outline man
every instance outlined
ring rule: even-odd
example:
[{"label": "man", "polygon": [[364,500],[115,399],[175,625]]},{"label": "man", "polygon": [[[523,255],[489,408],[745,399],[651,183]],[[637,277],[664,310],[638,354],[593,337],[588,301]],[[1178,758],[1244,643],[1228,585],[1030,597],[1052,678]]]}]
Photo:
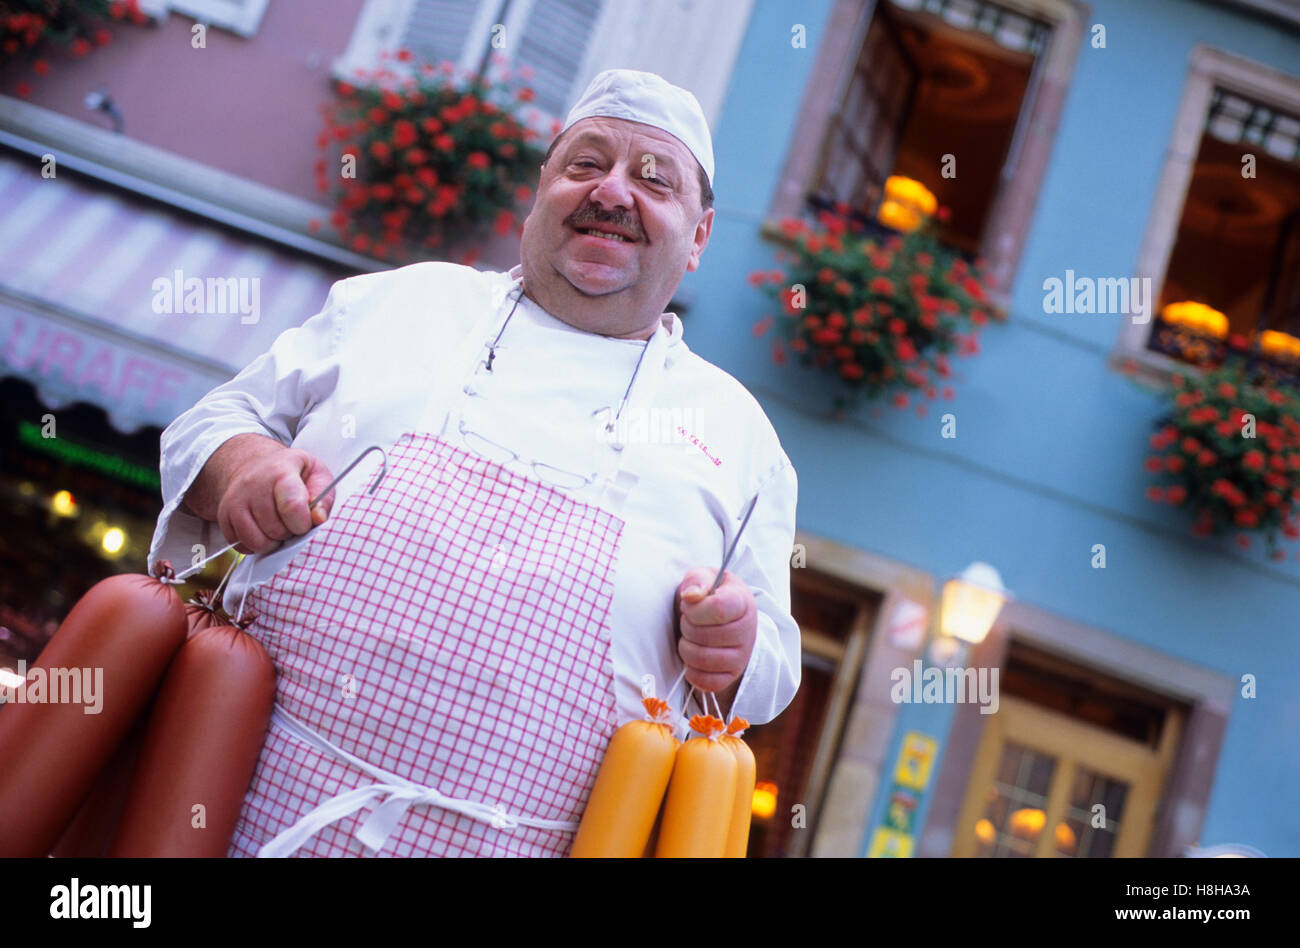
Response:
[{"label": "man", "polygon": [[[524,225],[520,266],[506,275],[429,262],[338,282],[320,312],[171,424],[161,437],[164,502],[149,561],[188,562],[195,543],[209,552],[236,540],[245,554],[223,596],[228,611],[257,613],[250,630],[271,652],[279,677],[276,714],[231,853],[565,854],[614,726],[641,715],[643,690],[686,708],[690,685],[697,706],[765,724],[790,703],[799,681],[799,633],[788,609],[796,475],[761,407],[736,380],[688,351],[679,318],[664,311],[686,270],[696,270],[712,229],[713,154],[708,126],[693,95],[652,74],[613,69],[596,77],[573,109],[542,168],[535,204]],[[758,498],[720,585],[708,590],[753,498]],[[319,505],[307,505],[372,444],[386,450],[352,469]]]}]

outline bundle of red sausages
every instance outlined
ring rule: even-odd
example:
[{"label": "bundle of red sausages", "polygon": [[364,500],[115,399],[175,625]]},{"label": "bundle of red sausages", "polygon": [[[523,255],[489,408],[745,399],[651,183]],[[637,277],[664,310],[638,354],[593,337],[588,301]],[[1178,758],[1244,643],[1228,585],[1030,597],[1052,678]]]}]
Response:
[{"label": "bundle of red sausages", "polygon": [[746,857],[756,770],[754,754],[740,737],[748,723],[737,717],[728,725],[712,715],[697,715],[689,721],[695,735],[683,743],[675,737],[669,704],[651,696],[642,701],[647,711],[647,720],[628,722],[613,734],[571,849],[571,857],[742,858]]},{"label": "bundle of red sausages", "polygon": [[185,604],[172,586],[145,575],[124,574],[101,581],[80,599],[43,650],[36,665],[49,676],[102,670],[102,702],[94,714],[81,704],[28,701],[0,708],[0,856],[225,856],[268,729],[275,693],[274,667],[262,646],[240,629],[221,622],[209,607]]}]

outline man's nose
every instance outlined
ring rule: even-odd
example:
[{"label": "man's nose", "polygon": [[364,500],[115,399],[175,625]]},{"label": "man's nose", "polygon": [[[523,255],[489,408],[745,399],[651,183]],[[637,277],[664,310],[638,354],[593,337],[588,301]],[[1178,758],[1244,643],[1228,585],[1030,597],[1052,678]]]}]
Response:
[{"label": "man's nose", "polygon": [[602,178],[596,188],[592,191],[589,200],[606,208],[621,208],[625,210],[631,210],[633,206],[632,183],[625,169],[621,166],[616,165]]}]

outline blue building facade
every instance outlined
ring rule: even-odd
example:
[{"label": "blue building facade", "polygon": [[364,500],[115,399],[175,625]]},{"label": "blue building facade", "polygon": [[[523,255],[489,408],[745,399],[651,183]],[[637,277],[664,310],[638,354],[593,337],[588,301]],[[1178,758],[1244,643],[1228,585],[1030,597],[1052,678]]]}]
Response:
[{"label": "blue building facade", "polygon": [[[775,266],[770,222],[819,55],[844,10],[831,0],[795,2],[756,3],[715,133],[717,216],[702,268],[688,277],[687,335],[695,350],[737,376],[760,398],[800,476],[800,533],[828,541],[835,560],[859,550],[940,583],[975,560],[995,564],[1015,602],[1063,629],[1086,629],[1107,674],[1160,691],[1165,666],[1215,682],[1198,700],[1223,723],[1221,739],[1185,722],[1176,761],[1166,771],[1146,852],[1175,855],[1187,845],[1242,844],[1274,856],[1300,856],[1300,819],[1294,807],[1300,760],[1293,737],[1300,725],[1300,567],[1222,538],[1195,538],[1182,511],[1148,502],[1143,459],[1164,399],[1118,369],[1128,316],[1045,313],[1043,281],[1072,272],[1098,277],[1138,276],[1196,55],[1211,48],[1300,88],[1300,28],[1229,5],[1177,0],[1097,0],[1076,13],[1075,56],[1008,298],[1008,320],[983,334],[981,354],[960,361],[955,400],[935,403],[927,416],[864,407],[836,420],[827,415],[829,384],[807,368],[773,364],[770,339],[756,339],[749,329],[775,307],[745,282],[747,273]],[[822,851],[868,853],[874,829],[889,817],[893,767],[908,733],[933,737],[935,774],[952,758],[970,759],[979,733],[954,728],[955,704],[898,704],[894,720],[866,724],[875,750],[852,747],[852,727],[845,725],[823,803],[830,807],[838,768],[873,771],[834,801],[840,843]],[[915,808],[907,828],[922,855],[955,852],[954,826],[933,826],[941,789],[933,779],[906,803]],[[1208,782],[1208,798],[1186,811],[1191,792],[1172,787],[1176,771]],[[1208,740],[1214,759],[1190,760],[1187,740]],[[882,678],[880,667],[861,673],[855,700]],[[941,415],[955,415],[957,437],[941,438]],[[805,568],[846,571],[810,552]],[[1096,564],[1097,544],[1105,545],[1105,568]],[[797,45],[798,25],[806,28],[806,47]],[[887,635],[884,616],[870,634]]]}]

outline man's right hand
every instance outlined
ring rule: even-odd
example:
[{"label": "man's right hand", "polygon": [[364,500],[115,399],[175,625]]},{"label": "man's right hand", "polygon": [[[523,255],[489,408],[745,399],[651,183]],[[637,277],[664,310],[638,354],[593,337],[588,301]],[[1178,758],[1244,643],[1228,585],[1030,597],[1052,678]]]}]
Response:
[{"label": "man's right hand", "polygon": [[285,538],[304,534],[326,520],[334,499],[333,491],[308,511],[308,503],[334,480],[330,471],[317,457],[303,450],[288,447],[273,439],[254,434],[242,434],[230,438],[211,456],[185,498],[185,506],[203,519],[214,520],[239,553],[262,553],[274,549]]}]

